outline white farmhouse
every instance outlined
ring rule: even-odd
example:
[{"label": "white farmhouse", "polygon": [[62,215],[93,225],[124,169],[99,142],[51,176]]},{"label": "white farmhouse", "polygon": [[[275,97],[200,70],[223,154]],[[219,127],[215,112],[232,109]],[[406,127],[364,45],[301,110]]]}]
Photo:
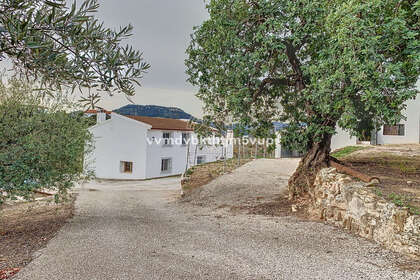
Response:
[{"label": "white farmhouse", "polygon": [[90,128],[94,141],[94,149],[86,156],[85,165],[86,169],[94,171],[97,178],[108,179],[129,179],[136,180],[170,176],[182,174],[189,167],[198,164],[220,160],[225,157],[233,158],[233,149],[231,145],[204,145],[198,144],[197,136],[187,121],[174,119],[134,116],[125,116],[110,112],[100,112],[87,112],[97,115],[97,124]]},{"label": "white farmhouse", "polygon": [[[399,124],[393,125],[383,125],[377,132],[373,132],[371,144],[375,145],[398,144],[420,144],[420,93],[416,99],[408,100],[406,103],[406,109],[402,113],[405,118]],[[332,151],[347,146],[356,145],[360,143],[356,137],[352,137],[349,133],[339,128],[337,130],[337,134],[333,136],[331,145]]]},{"label": "white farmhouse", "polygon": [[[406,102],[406,108],[402,113],[405,118],[399,124],[393,125],[384,125],[377,131],[372,133],[372,139],[370,144],[375,145],[398,144],[420,144],[420,93],[415,100],[413,99]],[[333,151],[348,146],[352,146],[361,144],[365,144],[356,137],[350,135],[350,133],[337,126],[337,133],[332,137],[331,144],[331,150]],[[281,131],[277,131],[276,134],[277,135],[275,156],[276,158],[289,157],[296,157],[300,156],[299,153],[282,148],[280,143]]]},{"label": "white farmhouse", "polygon": [[400,123],[394,126],[390,125],[385,125],[377,132],[376,136],[376,140],[374,144],[419,144],[420,142],[420,93],[416,99],[407,101],[406,104],[406,109],[402,112],[406,119],[401,121]]}]

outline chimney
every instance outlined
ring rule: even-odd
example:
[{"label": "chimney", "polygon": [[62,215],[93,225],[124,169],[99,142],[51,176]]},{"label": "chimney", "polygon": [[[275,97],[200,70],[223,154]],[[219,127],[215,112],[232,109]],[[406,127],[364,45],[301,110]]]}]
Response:
[{"label": "chimney", "polygon": [[227,130],[227,136],[226,134],[227,139],[233,139],[234,137],[234,135],[233,130],[229,129],[231,130]]},{"label": "chimney", "polygon": [[97,124],[104,122],[106,119],[106,114],[104,109],[98,109],[97,112],[96,121],[97,119]]}]

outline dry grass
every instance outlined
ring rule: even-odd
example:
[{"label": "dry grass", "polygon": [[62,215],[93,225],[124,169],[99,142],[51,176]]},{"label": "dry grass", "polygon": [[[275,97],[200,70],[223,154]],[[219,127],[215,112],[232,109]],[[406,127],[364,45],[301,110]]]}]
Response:
[{"label": "dry grass", "polygon": [[195,188],[200,187],[207,184],[216,178],[224,174],[232,172],[235,169],[251,161],[251,159],[242,159],[239,164],[238,159],[230,159],[225,161],[227,162],[221,161],[207,163],[195,166],[189,169],[186,173],[187,178],[182,182],[182,187],[184,191],[189,191]]},{"label": "dry grass", "polygon": [[348,146],[334,151],[331,155],[336,158],[338,159],[343,158],[357,151],[368,149],[370,147],[364,146]]},{"label": "dry grass", "polygon": [[389,146],[389,151],[384,147],[373,148],[368,150],[354,153],[347,156],[341,159],[345,164],[363,173],[380,178],[381,182],[375,189],[376,194],[386,199],[393,202],[399,206],[408,207],[412,213],[419,214],[420,208],[420,156],[418,152],[420,151],[420,145],[414,147],[411,153],[406,151],[406,147],[400,145],[398,146]]}]

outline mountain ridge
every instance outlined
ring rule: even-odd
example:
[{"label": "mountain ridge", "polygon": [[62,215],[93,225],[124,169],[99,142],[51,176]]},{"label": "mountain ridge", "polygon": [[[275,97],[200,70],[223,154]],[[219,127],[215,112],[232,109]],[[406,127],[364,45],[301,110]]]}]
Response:
[{"label": "mountain ridge", "polygon": [[156,105],[145,105],[129,104],[113,111],[119,114],[124,115],[138,116],[155,117],[165,118],[178,119],[195,119],[195,117],[179,108],[175,107],[168,107]]}]

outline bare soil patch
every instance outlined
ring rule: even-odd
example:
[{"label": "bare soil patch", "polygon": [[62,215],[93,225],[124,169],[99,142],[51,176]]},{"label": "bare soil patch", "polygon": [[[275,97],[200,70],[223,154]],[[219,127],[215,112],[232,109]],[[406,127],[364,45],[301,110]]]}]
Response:
[{"label": "bare soil patch", "polygon": [[393,202],[399,206],[409,207],[413,213],[419,214],[420,208],[420,145],[384,145],[356,152],[340,159],[348,166],[354,169],[370,176],[374,176],[379,178],[381,182],[375,189],[376,194],[383,197],[388,200]]},{"label": "bare soil patch", "polygon": [[53,200],[16,203],[12,205],[5,205],[0,208],[0,279],[6,279],[14,274],[31,261],[35,252],[44,247],[55,235],[73,214],[75,197],[73,196],[68,201],[61,204],[56,204]]},{"label": "bare soil patch", "polygon": [[272,201],[264,202],[250,206],[250,205],[235,206],[231,207],[231,212],[241,211],[245,211],[251,215],[259,215],[275,217],[283,217],[293,215],[302,218],[306,219],[308,218],[306,210],[306,203],[297,201],[293,201],[289,200],[288,195],[279,195],[274,197]]}]

